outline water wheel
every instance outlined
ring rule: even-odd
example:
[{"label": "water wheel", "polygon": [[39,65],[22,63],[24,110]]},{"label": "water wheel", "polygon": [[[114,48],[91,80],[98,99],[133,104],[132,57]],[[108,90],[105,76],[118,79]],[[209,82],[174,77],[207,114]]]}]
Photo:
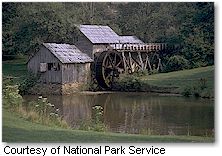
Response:
[{"label": "water wheel", "polygon": [[120,73],[123,73],[124,69],[122,58],[120,54],[118,52],[114,51],[105,51],[100,54],[97,59],[96,62],[95,66],[96,74],[95,76],[97,81],[101,87],[105,89],[109,89],[112,88],[113,83],[116,78],[118,78]]}]

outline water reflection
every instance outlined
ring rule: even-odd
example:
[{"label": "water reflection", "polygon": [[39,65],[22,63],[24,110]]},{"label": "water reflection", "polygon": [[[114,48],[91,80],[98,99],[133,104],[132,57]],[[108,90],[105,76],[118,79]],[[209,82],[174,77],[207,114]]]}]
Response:
[{"label": "water reflection", "polygon": [[[99,105],[104,108],[104,121],[109,131],[124,133],[130,133],[152,135],[150,134],[163,135],[194,135],[211,136],[214,128],[214,106],[213,101],[205,99],[196,99],[180,97],[164,96],[153,95],[141,93],[110,93],[112,94],[90,95],[82,95],[60,96],[48,96],[48,100],[60,109],[60,113],[68,123],[70,125],[75,128],[79,128],[80,124],[85,121],[92,119],[92,106]],[[34,96],[26,96],[25,99],[29,100],[37,98]]]}]

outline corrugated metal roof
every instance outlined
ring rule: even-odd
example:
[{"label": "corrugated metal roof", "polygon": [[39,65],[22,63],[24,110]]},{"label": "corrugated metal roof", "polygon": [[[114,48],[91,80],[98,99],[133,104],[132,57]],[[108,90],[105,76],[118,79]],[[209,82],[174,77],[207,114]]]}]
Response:
[{"label": "corrugated metal roof", "polygon": [[63,63],[80,63],[93,62],[93,60],[86,54],[82,52],[74,45],[64,44],[48,43],[43,43],[44,46],[48,49]]},{"label": "corrugated metal roof", "polygon": [[79,28],[82,33],[93,43],[95,44],[96,43],[118,43],[119,41],[119,35],[118,35],[108,26],[92,25],[80,25]]},{"label": "corrugated metal roof", "polygon": [[120,42],[123,43],[145,43],[139,39],[135,36],[119,36],[120,38]]},{"label": "corrugated metal roof", "polygon": [[113,31],[109,26],[93,25],[80,25],[79,28],[82,33],[94,44],[105,44],[122,43],[144,43],[140,40],[135,36],[120,36]]}]

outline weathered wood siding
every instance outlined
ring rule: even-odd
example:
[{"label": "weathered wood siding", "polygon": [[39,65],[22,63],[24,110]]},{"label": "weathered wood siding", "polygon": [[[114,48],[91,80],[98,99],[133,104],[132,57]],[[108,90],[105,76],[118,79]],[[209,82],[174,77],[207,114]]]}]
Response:
[{"label": "weathered wood siding", "polygon": [[[61,71],[62,64],[48,49],[42,46],[38,52],[29,60],[28,65],[28,70],[35,74],[40,73],[40,81],[46,83],[62,83],[62,69]],[[48,67],[45,72],[40,72],[40,63],[59,63],[60,66],[60,70],[56,71],[52,70],[48,70]]]},{"label": "weathered wood siding", "polygon": [[75,82],[80,83],[88,83],[90,80],[91,73],[90,70],[90,63],[77,63],[79,64],[75,63],[77,64],[63,64],[62,67],[62,81],[63,85],[65,83],[71,83]]},{"label": "weathered wood siding", "polygon": [[85,53],[90,57],[93,59],[93,45],[82,33],[78,38],[78,39],[75,43],[75,44],[79,49],[81,51]]},{"label": "weathered wood siding", "polygon": [[93,54],[98,53],[105,51],[107,51],[109,49],[109,45],[107,44],[95,44],[97,45],[93,45]]}]

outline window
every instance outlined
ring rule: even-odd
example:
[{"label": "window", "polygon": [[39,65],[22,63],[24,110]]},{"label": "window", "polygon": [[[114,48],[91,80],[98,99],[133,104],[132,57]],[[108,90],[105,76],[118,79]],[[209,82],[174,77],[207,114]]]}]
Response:
[{"label": "window", "polygon": [[55,65],[55,69],[54,67],[55,71],[59,71],[60,69],[60,64],[58,63],[56,64]]},{"label": "window", "polygon": [[59,71],[60,69],[60,64],[58,63],[48,63],[48,70],[51,71],[51,70],[55,71]]},{"label": "window", "polygon": [[47,68],[47,63],[40,63],[40,72],[46,72]]},{"label": "window", "polygon": [[53,63],[48,63],[48,69],[49,71],[52,70],[53,66]]}]

